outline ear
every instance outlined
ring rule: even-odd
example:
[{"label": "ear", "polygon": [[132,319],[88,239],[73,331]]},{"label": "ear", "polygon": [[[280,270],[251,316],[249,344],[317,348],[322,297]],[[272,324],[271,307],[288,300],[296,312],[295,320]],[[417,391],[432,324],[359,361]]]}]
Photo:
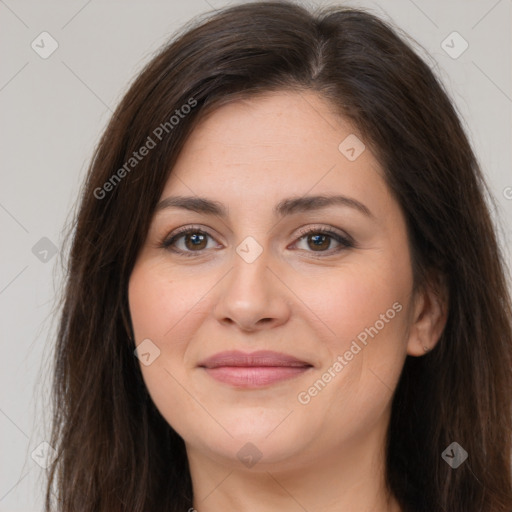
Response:
[{"label": "ear", "polygon": [[415,295],[407,348],[407,354],[413,356],[421,356],[432,350],[438,342],[445,327],[448,315],[448,289],[445,281],[441,276],[437,275],[429,280]]}]

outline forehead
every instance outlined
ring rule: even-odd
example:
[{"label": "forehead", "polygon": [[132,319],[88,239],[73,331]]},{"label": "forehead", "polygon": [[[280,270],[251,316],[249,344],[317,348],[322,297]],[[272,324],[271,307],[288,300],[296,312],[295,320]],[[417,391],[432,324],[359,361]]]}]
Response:
[{"label": "forehead", "polygon": [[[230,197],[234,202],[242,196],[247,206],[271,199],[275,203],[283,196],[301,196],[309,193],[324,194],[349,191],[354,195],[370,198],[386,191],[382,169],[357,130],[351,123],[335,114],[331,104],[313,92],[292,92],[285,91],[264,94],[223,105],[203,118],[189,137],[178,158],[161,197],[174,193],[193,195]],[[351,161],[344,152],[347,139],[361,155]]]},{"label": "forehead", "polygon": [[352,125],[334,114],[333,108],[327,101],[311,91],[282,91],[261,94],[251,97],[234,101],[218,108],[201,120],[187,142],[188,150],[200,151],[218,146],[215,151],[229,157],[237,158],[249,152],[254,156],[259,155],[280,158],[280,155],[290,160],[292,151],[299,156],[309,155],[321,148],[327,152],[326,156],[337,157],[340,135],[353,133],[357,131]]}]

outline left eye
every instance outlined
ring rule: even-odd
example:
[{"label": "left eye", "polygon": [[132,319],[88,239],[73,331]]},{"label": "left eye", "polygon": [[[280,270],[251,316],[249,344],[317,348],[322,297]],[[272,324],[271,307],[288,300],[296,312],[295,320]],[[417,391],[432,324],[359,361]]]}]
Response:
[{"label": "left eye", "polygon": [[301,232],[301,236],[297,243],[304,240],[309,248],[314,247],[313,252],[331,252],[323,249],[330,248],[331,243],[333,240],[339,244],[332,252],[337,252],[345,248],[352,247],[354,246],[352,241],[347,237],[325,228],[308,229]]},{"label": "left eye", "polygon": [[[333,231],[322,228],[312,229],[300,231],[301,235],[294,244],[306,241],[307,247],[312,248],[312,252],[328,253],[341,251],[346,248],[354,246],[352,241],[347,237]],[[166,240],[162,242],[161,247],[186,256],[192,256],[196,253],[200,253],[207,248],[208,242],[208,238],[214,239],[210,234],[200,229],[194,228],[186,228],[175,234]],[[330,247],[333,240],[338,243],[338,247],[333,249]],[[180,247],[178,242],[183,240],[184,246]]]}]

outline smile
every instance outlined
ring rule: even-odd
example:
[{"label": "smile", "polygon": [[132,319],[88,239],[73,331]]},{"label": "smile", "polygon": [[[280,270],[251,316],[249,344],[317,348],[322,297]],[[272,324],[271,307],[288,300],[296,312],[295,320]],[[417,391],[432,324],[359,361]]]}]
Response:
[{"label": "smile", "polygon": [[240,388],[256,388],[266,386],[296,377],[308,371],[313,366],[309,363],[296,358],[290,355],[267,351],[259,351],[248,354],[238,351],[230,351],[217,354],[207,359],[198,365],[206,371],[209,376],[218,381]]}]

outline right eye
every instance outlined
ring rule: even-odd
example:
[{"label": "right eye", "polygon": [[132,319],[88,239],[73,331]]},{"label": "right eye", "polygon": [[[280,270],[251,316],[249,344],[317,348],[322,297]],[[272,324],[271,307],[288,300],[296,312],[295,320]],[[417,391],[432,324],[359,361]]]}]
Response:
[{"label": "right eye", "polygon": [[[168,236],[165,240],[161,242],[160,246],[178,254],[186,256],[194,256],[194,253],[200,253],[207,249],[208,242],[208,238],[214,239],[209,233],[199,228],[190,226],[182,228]],[[183,239],[183,244],[179,248],[179,244]]]}]

